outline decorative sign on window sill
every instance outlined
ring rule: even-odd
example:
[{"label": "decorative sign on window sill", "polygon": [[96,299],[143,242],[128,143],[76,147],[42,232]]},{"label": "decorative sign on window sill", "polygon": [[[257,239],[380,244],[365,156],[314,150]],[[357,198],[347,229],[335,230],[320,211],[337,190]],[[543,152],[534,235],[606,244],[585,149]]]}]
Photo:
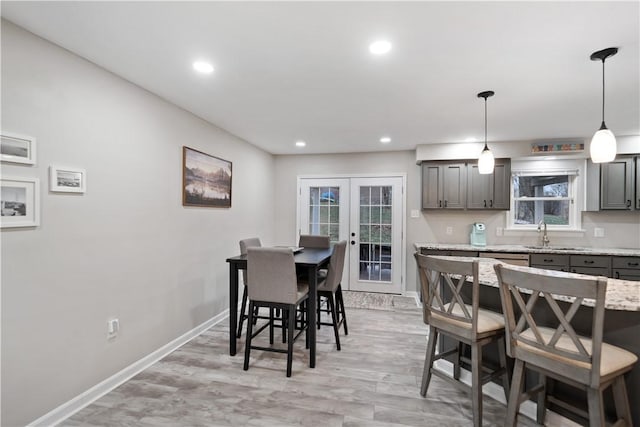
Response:
[{"label": "decorative sign on window sill", "polygon": [[541,154],[552,153],[554,154],[571,153],[583,152],[585,143],[532,143],[532,154]]}]

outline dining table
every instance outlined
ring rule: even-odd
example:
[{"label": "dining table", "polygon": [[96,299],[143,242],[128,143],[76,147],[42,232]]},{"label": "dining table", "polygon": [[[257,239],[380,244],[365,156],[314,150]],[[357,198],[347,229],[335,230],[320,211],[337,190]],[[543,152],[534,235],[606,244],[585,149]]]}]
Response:
[{"label": "dining table", "polygon": [[[316,322],[318,271],[323,267],[329,263],[333,250],[332,246],[331,248],[305,248],[293,254],[297,272],[306,272],[309,289],[309,293],[307,309],[309,348],[309,368],[315,368],[316,356]],[[237,338],[236,334],[238,318],[238,300],[239,270],[247,270],[247,255],[238,255],[233,257],[227,258],[226,262],[229,263],[230,272],[229,279],[229,354],[235,357],[237,350]]]}]

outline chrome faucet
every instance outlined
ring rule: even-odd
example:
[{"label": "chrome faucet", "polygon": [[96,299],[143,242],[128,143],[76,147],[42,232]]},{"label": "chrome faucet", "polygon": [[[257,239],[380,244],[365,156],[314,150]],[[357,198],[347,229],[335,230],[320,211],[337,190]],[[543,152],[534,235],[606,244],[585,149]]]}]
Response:
[{"label": "chrome faucet", "polygon": [[548,247],[550,241],[547,234],[547,225],[543,218],[538,224],[537,230],[538,232],[542,231],[542,227],[544,227],[543,231],[542,244],[543,247]]}]

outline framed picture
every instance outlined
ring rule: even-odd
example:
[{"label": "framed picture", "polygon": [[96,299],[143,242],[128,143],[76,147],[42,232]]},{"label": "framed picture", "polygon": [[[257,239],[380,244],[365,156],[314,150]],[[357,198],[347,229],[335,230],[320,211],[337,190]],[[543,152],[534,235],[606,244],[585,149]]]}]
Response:
[{"label": "framed picture", "polygon": [[32,137],[10,133],[2,131],[0,135],[0,161],[7,162],[34,165],[36,161],[36,139]]},{"label": "framed picture", "polygon": [[53,192],[63,192],[84,193],[86,190],[86,171],[83,169],[54,166],[50,166],[49,190]]},{"label": "framed picture", "polygon": [[227,208],[231,207],[231,197],[232,163],[227,161],[193,149],[185,146],[183,148],[183,206],[218,207]]},{"label": "framed picture", "polygon": [[39,225],[39,179],[33,178],[2,177],[0,180],[0,203],[1,207],[0,218],[0,228],[27,227],[34,227]]}]

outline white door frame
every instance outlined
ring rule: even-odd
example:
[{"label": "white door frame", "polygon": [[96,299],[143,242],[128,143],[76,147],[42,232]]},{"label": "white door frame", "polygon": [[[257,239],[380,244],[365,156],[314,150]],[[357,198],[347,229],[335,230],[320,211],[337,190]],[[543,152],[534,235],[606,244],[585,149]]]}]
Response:
[{"label": "white door frame", "polygon": [[406,188],[407,174],[403,172],[399,173],[390,173],[346,174],[320,174],[298,175],[296,189],[297,194],[296,201],[296,229],[295,227],[296,236],[300,234],[301,216],[299,199],[302,189],[302,179],[336,179],[343,178],[347,179],[354,178],[383,178],[398,177],[402,179],[402,217],[401,262],[401,293],[406,294],[406,281],[407,277],[406,264],[406,228],[407,224],[406,207],[406,199],[407,193]]}]

